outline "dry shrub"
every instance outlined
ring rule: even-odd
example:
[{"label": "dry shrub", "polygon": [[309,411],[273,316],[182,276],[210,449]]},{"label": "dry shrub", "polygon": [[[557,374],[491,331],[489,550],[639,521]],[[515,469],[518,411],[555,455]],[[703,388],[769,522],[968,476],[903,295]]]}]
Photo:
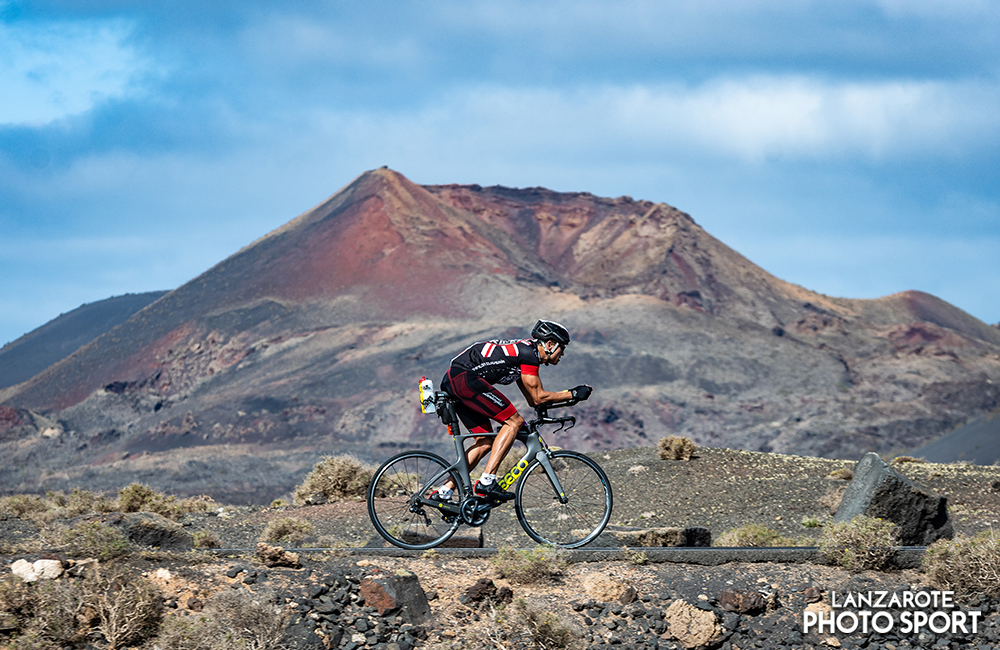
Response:
[{"label": "dry shrub", "polygon": [[191,512],[206,512],[217,504],[209,496],[201,496],[178,500],[174,495],[168,495],[155,491],[151,487],[137,483],[132,483],[119,491],[118,506],[121,512],[152,512],[176,520]]},{"label": "dry shrub", "polygon": [[573,645],[574,635],[556,616],[548,612],[542,612],[522,599],[518,599],[511,605],[505,608],[498,609],[492,605],[483,623],[478,626],[477,631],[485,646],[494,648],[525,647],[539,648],[543,650],[568,648]]},{"label": "dry shrub", "polygon": [[696,445],[687,437],[680,437],[671,435],[659,440],[658,445],[659,458],[665,460],[690,460],[696,449]]},{"label": "dry shrub", "polygon": [[823,531],[820,537],[820,552],[827,560],[853,571],[869,569],[879,570],[885,568],[894,555],[894,547],[897,541],[897,525],[892,522],[863,515],[859,515],[850,521],[830,524]]},{"label": "dry shrub", "polygon": [[16,495],[0,498],[0,514],[31,520],[40,525],[46,525],[56,520],[69,519],[86,515],[120,511],[125,512],[154,512],[177,520],[188,512],[204,512],[216,505],[208,496],[193,497],[182,500],[160,493],[145,485],[134,483],[119,491],[118,499],[107,497],[84,490],[74,489],[68,494],[61,492],[49,492],[45,496],[31,495]]},{"label": "dry shrub", "polygon": [[88,617],[84,613],[87,607],[85,589],[80,583],[68,580],[41,581],[35,588],[35,616],[31,626],[38,631],[40,637],[53,641],[60,647],[71,645],[84,639],[88,630],[86,625]]},{"label": "dry shrub", "polygon": [[785,546],[789,543],[777,532],[762,525],[756,524],[751,524],[725,531],[712,546],[727,547],[762,547]]},{"label": "dry shrub", "polygon": [[162,594],[154,584],[143,578],[130,575],[119,569],[112,569],[84,582],[87,605],[95,609],[98,628],[107,641],[109,650],[136,645],[157,633],[162,615]]},{"label": "dry shrub", "polygon": [[228,650],[232,648],[241,648],[247,650],[277,650],[282,647],[281,640],[287,617],[283,610],[275,604],[273,596],[267,592],[257,593],[225,591],[209,599],[201,616],[185,618],[172,617],[165,623],[155,645],[162,650]]},{"label": "dry shrub", "polygon": [[67,519],[83,515],[115,511],[115,501],[101,495],[82,490],[75,489],[68,494],[61,492],[49,492],[45,496],[20,494],[0,498],[0,513],[33,521],[42,527],[58,519]]},{"label": "dry shrub", "polygon": [[15,632],[23,631],[34,616],[35,612],[35,606],[34,591],[31,585],[10,573],[0,576],[0,616],[4,616],[7,623],[15,626]]},{"label": "dry shrub", "polygon": [[364,495],[375,468],[364,464],[352,456],[340,455],[322,459],[306,477],[304,482],[296,488],[293,502],[297,505],[310,505],[315,502],[314,495],[320,494],[328,501],[338,501]]},{"label": "dry shrub", "polygon": [[818,501],[819,505],[828,509],[831,514],[835,514],[839,507],[847,488],[847,485],[841,485],[830,489]]},{"label": "dry shrub", "polygon": [[46,638],[38,630],[33,628],[6,644],[0,644],[0,650],[62,650],[62,646]]},{"label": "dry shrub", "polygon": [[510,548],[500,548],[492,561],[494,568],[500,573],[500,577],[505,578],[516,584],[545,583],[562,574],[568,563],[565,552],[551,547],[540,547],[533,550],[517,550]]},{"label": "dry shrub", "polygon": [[1000,597],[1000,532],[986,531],[974,537],[960,536],[953,540],[938,540],[928,547],[923,559],[923,569],[931,583],[943,589],[951,590],[961,595],[984,594],[995,599]]},{"label": "dry shrub", "polygon": [[831,471],[828,477],[833,479],[849,481],[853,479],[853,471],[848,468],[838,468],[838,469]]},{"label": "dry shrub", "polygon": [[300,518],[288,517],[274,520],[268,524],[260,537],[260,541],[293,544],[298,544],[314,533],[314,527],[310,522]]},{"label": "dry shrub", "polygon": [[221,543],[218,537],[214,532],[210,531],[199,530],[194,532],[192,536],[194,548],[221,548]]},{"label": "dry shrub", "polygon": [[43,497],[36,495],[19,494],[5,497],[0,497],[0,512],[7,516],[25,519],[29,519],[34,515],[48,511],[50,507]]},{"label": "dry shrub", "polygon": [[54,536],[60,546],[70,557],[82,557],[95,558],[102,561],[110,560],[127,554],[131,547],[129,541],[121,531],[96,521],[76,523],[73,527],[56,529]]},{"label": "dry shrub", "polygon": [[902,455],[903,456],[898,456],[892,459],[889,465],[899,465],[909,463],[924,463],[928,462],[925,459]]}]

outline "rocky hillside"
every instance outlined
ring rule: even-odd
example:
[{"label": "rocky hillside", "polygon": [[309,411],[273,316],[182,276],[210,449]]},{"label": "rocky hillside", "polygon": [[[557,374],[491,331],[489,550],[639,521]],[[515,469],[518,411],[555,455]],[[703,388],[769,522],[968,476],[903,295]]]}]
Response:
[{"label": "rocky hillside", "polygon": [[916,447],[1000,406],[1000,331],[929,295],[914,291],[869,301],[827,297],[775,278],[708,234],[688,215],[664,204],[530,188],[416,185],[391,169],[369,171],[324,202],[139,311],[129,319],[28,380],[0,391],[0,492],[81,486],[105,489],[138,478],[163,489],[259,503],[287,493],[322,453],[350,452],[373,462],[404,446],[449,450],[437,419],[419,414],[414,385],[423,374],[437,381],[454,355],[475,339],[524,336],[537,317],[557,318],[571,329],[575,340],[560,366],[541,371],[546,387],[558,389],[587,382],[596,388],[592,399],[574,409],[580,423],[560,444],[588,452],[647,445],[668,434],[686,435],[699,444],[854,459],[866,451],[897,452]]},{"label": "rocky hillside", "polygon": [[0,348],[0,390],[27,380],[70,355],[82,346],[109,331],[166,293],[162,291],[139,294],[127,294],[83,305],[49,322]]}]

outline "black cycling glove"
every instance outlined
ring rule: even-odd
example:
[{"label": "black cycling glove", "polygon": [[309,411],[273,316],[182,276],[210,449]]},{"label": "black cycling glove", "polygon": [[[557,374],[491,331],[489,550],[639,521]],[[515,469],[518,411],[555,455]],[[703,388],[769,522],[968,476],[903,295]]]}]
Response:
[{"label": "black cycling glove", "polygon": [[570,389],[570,391],[573,399],[575,400],[582,401],[588,399],[591,394],[593,390],[590,386],[585,385],[581,385]]}]

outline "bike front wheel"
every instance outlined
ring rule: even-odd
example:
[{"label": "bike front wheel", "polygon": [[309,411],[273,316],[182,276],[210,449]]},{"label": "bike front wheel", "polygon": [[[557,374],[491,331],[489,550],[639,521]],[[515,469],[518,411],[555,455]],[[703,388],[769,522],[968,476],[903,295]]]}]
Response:
[{"label": "bike front wheel", "polygon": [[399,454],[386,461],[375,473],[369,483],[367,492],[368,512],[373,525],[378,533],[393,545],[406,549],[417,550],[429,549],[442,544],[453,535],[461,523],[460,517],[452,516],[418,500],[425,497],[451,477],[456,487],[461,485],[461,480],[455,470],[447,471],[448,465],[441,457],[427,452],[411,451]]},{"label": "bike front wheel", "polygon": [[603,530],[610,520],[613,498],[609,480],[599,465],[584,454],[570,451],[556,451],[551,454],[550,461],[563,491],[562,499],[543,466],[536,459],[527,467],[516,488],[516,514],[523,529],[535,542],[567,548],[577,548],[594,540]]}]

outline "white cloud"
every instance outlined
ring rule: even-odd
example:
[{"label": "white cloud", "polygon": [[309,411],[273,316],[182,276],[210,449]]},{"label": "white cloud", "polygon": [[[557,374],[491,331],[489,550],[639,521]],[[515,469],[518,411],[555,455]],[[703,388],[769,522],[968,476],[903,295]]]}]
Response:
[{"label": "white cloud", "polygon": [[433,150],[444,156],[490,150],[492,157],[510,155],[516,157],[602,155],[624,151],[634,158],[675,158],[680,151],[699,156],[719,156],[743,161],[857,158],[875,160],[928,156],[965,156],[984,147],[993,147],[1000,132],[1000,87],[980,82],[920,81],[844,82],[802,77],[757,77],[716,79],[695,87],[668,84],[600,87],[563,90],[491,86],[460,90],[440,98],[434,105],[407,111],[355,114],[333,111],[323,113],[317,124],[322,130],[373,149],[378,142],[398,151]]},{"label": "white cloud", "polygon": [[3,100],[0,104],[0,124],[42,125],[67,116],[83,112],[107,99],[125,96],[137,90],[134,83],[145,65],[137,53],[125,42],[130,30],[121,22],[100,23],[28,23],[0,24],[0,86],[3,92]]}]

